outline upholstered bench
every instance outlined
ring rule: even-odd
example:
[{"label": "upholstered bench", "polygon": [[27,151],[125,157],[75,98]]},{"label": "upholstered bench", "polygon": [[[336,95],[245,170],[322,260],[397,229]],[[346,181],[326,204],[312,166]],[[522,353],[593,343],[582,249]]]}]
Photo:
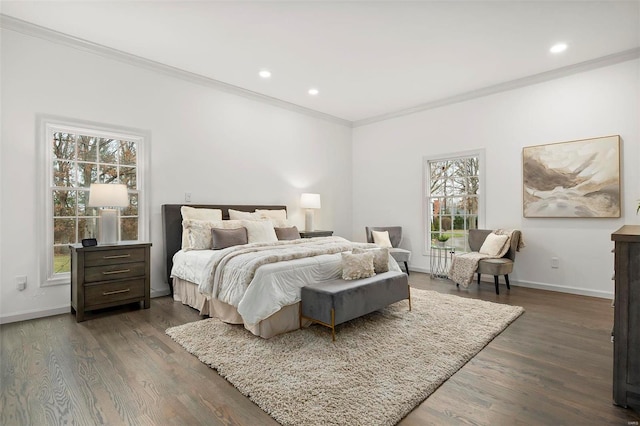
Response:
[{"label": "upholstered bench", "polygon": [[308,320],[329,327],[332,331],[332,338],[335,342],[335,326],[383,308],[400,300],[409,299],[409,310],[411,310],[410,290],[407,275],[401,272],[390,271],[367,278],[350,281],[341,279],[318,283],[303,287],[301,291],[300,316],[300,323],[302,327],[302,320]]}]

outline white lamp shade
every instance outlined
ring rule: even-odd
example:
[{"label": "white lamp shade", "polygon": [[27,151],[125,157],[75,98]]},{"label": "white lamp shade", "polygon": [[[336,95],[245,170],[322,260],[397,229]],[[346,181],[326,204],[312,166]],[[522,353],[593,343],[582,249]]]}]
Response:
[{"label": "white lamp shade", "polygon": [[312,193],[304,193],[301,195],[300,204],[301,208],[312,209],[320,209],[321,207],[320,195]]},{"label": "white lamp shade", "polygon": [[122,184],[90,184],[90,191],[88,207],[125,207],[129,206],[129,199],[126,185]]}]

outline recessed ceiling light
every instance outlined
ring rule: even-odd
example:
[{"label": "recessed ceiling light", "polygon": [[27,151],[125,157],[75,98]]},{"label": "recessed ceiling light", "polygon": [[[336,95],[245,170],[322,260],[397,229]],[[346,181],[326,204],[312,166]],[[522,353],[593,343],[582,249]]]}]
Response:
[{"label": "recessed ceiling light", "polygon": [[318,89],[314,88],[312,88],[308,90],[308,92],[310,95],[314,95],[314,96],[318,94],[319,93]]},{"label": "recessed ceiling light", "polygon": [[550,48],[550,52],[553,53],[560,53],[566,50],[568,46],[567,45],[566,43],[556,43]]},{"label": "recessed ceiling light", "polygon": [[271,72],[267,70],[262,70],[259,72],[259,76],[266,79],[271,77]]}]

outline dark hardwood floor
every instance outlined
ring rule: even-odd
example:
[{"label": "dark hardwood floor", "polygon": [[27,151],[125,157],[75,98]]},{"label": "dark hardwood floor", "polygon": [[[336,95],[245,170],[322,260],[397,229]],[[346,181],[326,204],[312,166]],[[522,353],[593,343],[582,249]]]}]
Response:
[{"label": "dark hardwood floor", "polygon": [[[128,307],[99,312],[90,320],[78,324],[70,314],[0,326],[0,425],[110,424],[171,425],[268,425],[277,423],[212,370],[185,351],[164,334],[165,328],[201,319],[197,312],[167,297],[152,299],[150,310]],[[538,425],[585,424],[638,425],[640,414],[612,405],[612,345],[609,341],[614,312],[608,300],[549,292],[512,286],[510,293],[503,285],[500,296],[496,295],[492,284],[473,285],[467,290],[458,289],[447,280],[431,280],[427,274],[411,273],[410,283],[414,287],[486,300],[523,306],[526,312],[404,419],[400,425],[476,424],[481,425]]]}]

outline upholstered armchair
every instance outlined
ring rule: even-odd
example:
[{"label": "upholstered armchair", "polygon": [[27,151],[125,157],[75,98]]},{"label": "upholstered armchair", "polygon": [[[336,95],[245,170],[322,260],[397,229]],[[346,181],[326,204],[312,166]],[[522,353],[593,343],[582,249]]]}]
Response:
[{"label": "upholstered armchair", "polygon": [[400,264],[404,264],[407,275],[409,275],[408,262],[411,256],[411,251],[400,248],[399,247],[402,241],[402,226],[391,226],[389,227],[365,227],[366,232],[367,242],[371,243],[375,243],[373,236],[372,231],[382,232],[387,231],[389,234],[389,238],[391,245],[389,249],[390,255]]},{"label": "upholstered armchair", "polygon": [[[512,235],[509,249],[502,258],[486,258],[479,261],[477,271],[477,281],[480,285],[481,274],[486,274],[493,275],[494,279],[496,294],[499,294],[499,283],[498,279],[500,275],[504,275],[507,289],[510,289],[509,279],[508,275],[513,271],[516,254],[520,242],[521,232],[516,229]],[[486,238],[493,230],[470,229],[469,232],[469,246],[472,251],[478,252],[482,246]]]}]

